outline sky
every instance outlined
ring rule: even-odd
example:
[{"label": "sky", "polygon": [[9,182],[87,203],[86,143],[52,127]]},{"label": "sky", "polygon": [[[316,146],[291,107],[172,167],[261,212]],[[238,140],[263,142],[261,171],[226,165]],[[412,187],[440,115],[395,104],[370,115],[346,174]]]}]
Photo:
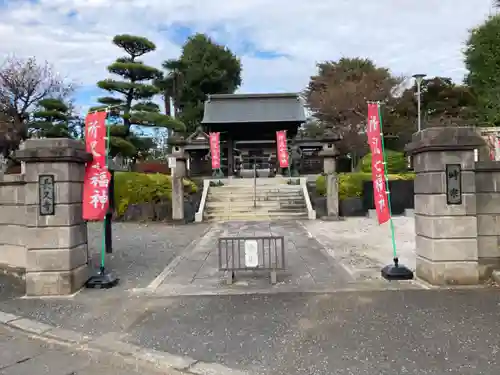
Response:
[{"label": "sky", "polygon": [[409,76],[417,73],[450,77],[460,83],[465,73],[462,51],[470,29],[484,21],[492,11],[492,0],[215,0],[0,0],[0,56],[34,57],[49,61],[60,74],[78,85],[76,100],[82,111],[96,103],[96,98],[105,94],[96,88],[95,82],[108,77],[106,67],[120,54],[120,50],[111,44],[113,35],[125,33],[143,36],[151,39],[157,46],[157,50],[144,58],[145,62],[159,67],[162,61],[179,56],[181,46],[189,35],[196,32],[208,33],[217,43],[226,45],[241,58],[243,69],[243,84],[239,91],[244,93],[281,92],[299,92],[305,88],[317,62],[345,57],[363,57],[373,59],[377,64],[390,68],[395,74]]}]

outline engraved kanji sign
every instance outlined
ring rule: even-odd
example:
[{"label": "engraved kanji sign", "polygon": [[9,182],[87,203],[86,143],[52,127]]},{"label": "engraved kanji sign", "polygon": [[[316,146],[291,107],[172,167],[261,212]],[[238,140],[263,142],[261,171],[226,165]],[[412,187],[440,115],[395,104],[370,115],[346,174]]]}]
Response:
[{"label": "engraved kanji sign", "polygon": [[48,216],[55,215],[55,185],[54,181],[55,179],[54,175],[40,175],[38,180],[39,184],[39,212],[40,216]]},{"label": "engraved kanji sign", "polygon": [[447,204],[452,205],[458,205],[462,204],[462,197],[461,168],[461,164],[446,164],[446,184]]}]

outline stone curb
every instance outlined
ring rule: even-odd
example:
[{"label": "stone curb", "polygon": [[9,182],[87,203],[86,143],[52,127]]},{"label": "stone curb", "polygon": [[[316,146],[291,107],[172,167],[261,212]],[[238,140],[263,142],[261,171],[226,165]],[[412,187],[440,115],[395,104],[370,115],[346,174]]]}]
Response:
[{"label": "stone curb", "polygon": [[32,334],[50,339],[61,341],[67,343],[78,345],[84,344],[93,338],[84,334],[74,331],[60,328],[12,314],[0,311],[0,323],[15,329],[23,331],[27,333]]},{"label": "stone curb", "polygon": [[221,375],[250,375],[250,373],[243,371],[229,368],[220,364],[198,361],[187,356],[180,356],[123,342],[122,339],[127,335],[116,333],[108,333],[98,337],[85,335],[75,331],[60,328],[16,315],[0,311],[0,324],[43,338],[58,341],[65,344],[70,344],[77,347],[81,350],[98,350],[102,352],[122,357],[127,362],[136,364],[139,363],[149,367],[153,367],[157,370],[169,371],[169,375],[180,374],[210,375],[214,374]]}]

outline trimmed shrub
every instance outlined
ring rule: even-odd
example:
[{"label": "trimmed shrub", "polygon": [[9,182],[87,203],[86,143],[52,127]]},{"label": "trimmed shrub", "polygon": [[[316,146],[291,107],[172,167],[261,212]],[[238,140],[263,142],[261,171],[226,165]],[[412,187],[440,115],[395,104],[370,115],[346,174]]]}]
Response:
[{"label": "trimmed shrub", "polygon": [[[115,189],[114,193],[115,205],[115,210],[118,216],[122,216],[125,212],[130,204],[134,204],[165,201],[171,199],[172,185],[170,176],[161,173],[151,174],[132,172],[115,172]],[[185,194],[192,194],[197,192],[197,186],[191,180],[184,179]]]},{"label": "trimmed shrub", "polygon": [[[404,153],[390,150],[386,150],[385,153],[386,154],[387,170],[389,174],[398,174],[407,172],[407,160]],[[371,173],[372,169],[372,155],[373,154],[369,153],[362,158],[360,164],[361,166],[360,171],[366,173]]]},{"label": "trimmed shrub", "polygon": [[[339,180],[339,199],[342,200],[348,198],[361,197],[363,192],[363,182],[372,180],[372,174],[370,173],[356,172],[358,173],[342,173],[338,174]],[[326,196],[326,179],[323,174],[316,179],[316,193],[322,196]],[[416,176],[412,173],[407,173],[403,174],[389,174],[389,180],[413,180]]]}]

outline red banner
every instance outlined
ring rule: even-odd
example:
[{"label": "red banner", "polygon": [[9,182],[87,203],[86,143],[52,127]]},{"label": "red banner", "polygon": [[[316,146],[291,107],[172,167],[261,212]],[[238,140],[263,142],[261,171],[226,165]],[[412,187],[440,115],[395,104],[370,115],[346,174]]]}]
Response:
[{"label": "red banner", "polygon": [[221,165],[220,156],[220,133],[218,132],[211,132],[209,134],[210,148],[212,165],[212,169],[220,169]]},{"label": "red banner", "polygon": [[85,140],[87,152],[91,153],[93,157],[92,161],[86,164],[85,171],[83,191],[83,219],[94,221],[104,220],[106,214],[109,206],[108,191],[109,182],[111,177],[106,165],[107,152],[106,147],[106,112],[97,112],[88,114],[85,120]]},{"label": "red banner", "polygon": [[277,145],[277,155],[280,165],[281,168],[287,168],[289,165],[289,156],[287,146],[286,133],[285,129],[281,131],[277,131],[276,133]]},{"label": "red banner", "polygon": [[368,110],[367,136],[372,155],[372,175],[374,199],[379,224],[387,222],[390,218],[390,210],[388,204],[388,197],[386,188],[386,184],[383,149],[382,145],[379,106],[377,103],[368,103]]}]

